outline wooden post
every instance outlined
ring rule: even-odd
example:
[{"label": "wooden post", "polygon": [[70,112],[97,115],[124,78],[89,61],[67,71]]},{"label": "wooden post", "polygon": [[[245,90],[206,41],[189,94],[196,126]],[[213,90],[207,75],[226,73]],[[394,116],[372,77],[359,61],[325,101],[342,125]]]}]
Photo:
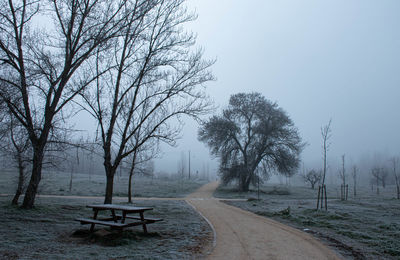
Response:
[{"label": "wooden post", "polygon": [[144,233],[147,234],[147,232],[146,221],[145,221],[143,212],[138,213],[140,214],[140,218],[143,223],[142,225]]},{"label": "wooden post", "polygon": [[319,209],[319,205],[320,195],[321,186],[318,186],[318,193],[317,206],[317,211]]},{"label": "wooden post", "polygon": [[[97,209],[93,208],[94,212],[93,220],[94,218],[94,220],[97,219],[98,211]],[[90,228],[90,232],[93,232],[94,230],[95,225],[96,224],[92,223]]]}]

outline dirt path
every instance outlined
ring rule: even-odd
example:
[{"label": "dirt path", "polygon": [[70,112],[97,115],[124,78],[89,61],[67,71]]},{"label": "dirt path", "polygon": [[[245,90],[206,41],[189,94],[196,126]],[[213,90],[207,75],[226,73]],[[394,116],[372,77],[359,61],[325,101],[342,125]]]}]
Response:
[{"label": "dirt path", "polygon": [[305,233],[264,217],[259,216],[254,214],[226,204],[217,200],[212,197],[213,192],[219,184],[216,181],[205,185],[187,197],[187,202],[197,209],[212,225],[216,233],[216,246],[207,259],[316,259],[320,260],[325,259],[340,259],[334,252],[309,235]]}]

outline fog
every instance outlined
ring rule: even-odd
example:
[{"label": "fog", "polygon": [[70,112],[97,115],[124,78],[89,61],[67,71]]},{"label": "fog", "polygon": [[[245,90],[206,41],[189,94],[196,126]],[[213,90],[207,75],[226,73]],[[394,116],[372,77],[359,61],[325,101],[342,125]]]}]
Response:
[{"label": "fog", "polygon": [[[290,115],[307,145],[301,156],[306,167],[322,167],[321,126],[326,125],[332,118],[332,136],[328,153],[328,163],[332,172],[340,167],[340,156],[346,153],[346,161],[356,163],[372,157],[377,153],[389,156],[399,154],[400,141],[399,134],[400,124],[398,113],[400,109],[399,97],[400,73],[398,73],[400,57],[400,30],[399,1],[266,1],[190,0],[187,7],[198,14],[198,19],[188,25],[187,29],[197,33],[197,46],[204,48],[206,58],[218,60],[212,68],[217,80],[207,85],[207,92],[219,108],[214,113],[219,113],[228,103],[230,95],[239,92],[260,92],[268,99],[276,102]],[[162,153],[156,161],[156,171],[175,171],[182,152],[186,154],[191,151],[192,172],[200,170],[203,164],[209,163],[214,172],[217,168],[217,160],[210,157],[208,148],[196,140],[198,125],[194,120],[187,120],[180,139],[175,147],[162,146]]]}]

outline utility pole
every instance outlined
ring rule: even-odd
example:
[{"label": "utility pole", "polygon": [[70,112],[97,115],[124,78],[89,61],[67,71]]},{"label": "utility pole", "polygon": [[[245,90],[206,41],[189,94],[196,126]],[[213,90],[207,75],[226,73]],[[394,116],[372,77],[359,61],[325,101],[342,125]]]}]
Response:
[{"label": "utility pole", "polygon": [[191,153],[189,149],[188,154],[189,154],[188,163],[188,169],[189,181],[190,179],[191,172],[190,163],[190,156],[191,158],[190,153]]}]

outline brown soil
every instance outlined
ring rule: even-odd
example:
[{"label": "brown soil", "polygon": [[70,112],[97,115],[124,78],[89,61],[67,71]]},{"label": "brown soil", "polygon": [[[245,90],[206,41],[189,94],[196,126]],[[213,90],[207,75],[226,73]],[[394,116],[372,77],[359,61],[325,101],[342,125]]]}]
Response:
[{"label": "brown soil", "polygon": [[214,182],[205,185],[198,190],[187,197],[187,202],[190,204],[206,218],[214,228],[216,235],[216,244],[214,248],[206,259],[320,259],[341,259],[338,255],[310,235],[267,218],[259,216],[254,214],[226,204],[212,197],[213,192],[218,186],[218,182]]}]

